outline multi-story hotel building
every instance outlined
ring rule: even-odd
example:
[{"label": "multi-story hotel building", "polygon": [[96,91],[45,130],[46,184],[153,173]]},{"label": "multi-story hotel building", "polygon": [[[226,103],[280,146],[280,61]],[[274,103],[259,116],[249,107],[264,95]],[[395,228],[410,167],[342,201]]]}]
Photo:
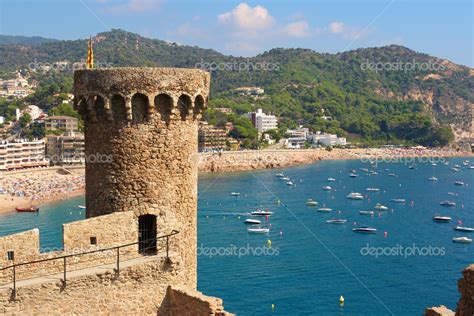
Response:
[{"label": "multi-story hotel building", "polygon": [[65,116],[51,116],[46,119],[45,120],[45,129],[48,131],[60,130],[68,132],[71,131],[78,131],[78,119],[73,117]]},{"label": "multi-story hotel building", "polygon": [[198,132],[198,148],[200,152],[204,151],[217,150],[225,150],[228,138],[227,134],[227,130],[223,128],[217,128],[211,125],[206,122],[200,122]]},{"label": "multi-story hotel building", "polygon": [[44,140],[36,140],[30,141],[21,139],[23,140],[7,141],[0,141],[0,171],[7,171],[28,168],[44,167],[49,164],[45,158],[45,144]]},{"label": "multi-story hotel building", "polygon": [[84,135],[80,133],[69,132],[61,136],[51,135],[47,135],[46,156],[52,165],[70,165],[81,164],[85,163],[84,142]]}]

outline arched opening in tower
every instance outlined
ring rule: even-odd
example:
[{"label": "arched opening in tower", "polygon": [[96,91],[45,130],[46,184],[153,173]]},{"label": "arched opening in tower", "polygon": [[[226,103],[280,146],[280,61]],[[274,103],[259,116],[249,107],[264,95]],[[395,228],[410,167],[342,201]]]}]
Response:
[{"label": "arched opening in tower", "polygon": [[95,98],[94,103],[94,107],[96,114],[97,119],[100,120],[105,119],[106,115],[105,108],[105,103],[104,98],[100,97],[102,96],[97,95]]},{"label": "arched opening in tower", "polygon": [[179,97],[177,106],[180,113],[181,120],[185,121],[188,116],[192,106],[192,102],[191,98],[187,95],[184,95],[184,94]]},{"label": "arched opening in tower", "polygon": [[126,121],[127,117],[126,109],[125,104],[125,99],[120,95],[114,95],[111,100],[111,104],[113,116],[114,121],[118,122],[121,121],[123,122]]},{"label": "arched opening in tower", "polygon": [[139,253],[148,255],[152,255],[157,253],[157,226],[156,215],[147,214],[139,216],[138,239]]},{"label": "arched opening in tower", "polygon": [[133,123],[140,123],[144,122],[147,116],[148,110],[149,105],[148,98],[145,94],[137,93],[132,97],[131,101],[132,109],[132,119]]},{"label": "arched opening in tower", "polygon": [[204,98],[200,95],[197,95],[195,99],[195,104],[193,112],[193,117],[195,120],[198,116],[198,115],[202,114],[204,108],[205,102]]},{"label": "arched opening in tower", "polygon": [[162,121],[163,121],[167,124],[169,124],[171,116],[171,112],[173,107],[173,100],[170,95],[164,94],[160,94],[155,97],[154,102],[155,107],[157,111],[160,115]]}]

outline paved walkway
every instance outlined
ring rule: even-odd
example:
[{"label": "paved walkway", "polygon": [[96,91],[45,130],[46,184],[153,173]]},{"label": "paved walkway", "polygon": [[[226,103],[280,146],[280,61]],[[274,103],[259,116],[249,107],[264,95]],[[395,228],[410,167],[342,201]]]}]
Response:
[{"label": "paved walkway", "polygon": [[[73,278],[79,277],[87,275],[94,275],[100,273],[110,272],[114,273],[116,268],[116,263],[111,263],[113,264],[108,264],[69,271],[67,271],[66,277],[68,282],[74,282]],[[17,280],[16,285],[17,289],[21,287],[35,285],[55,281],[61,281],[64,276],[63,272],[29,279]],[[137,258],[124,261],[120,261],[120,268],[121,270],[128,267],[144,263],[153,261],[161,258],[166,257],[166,254],[161,253],[151,256],[144,256]],[[13,288],[13,282],[1,285],[0,286],[0,290]]]}]

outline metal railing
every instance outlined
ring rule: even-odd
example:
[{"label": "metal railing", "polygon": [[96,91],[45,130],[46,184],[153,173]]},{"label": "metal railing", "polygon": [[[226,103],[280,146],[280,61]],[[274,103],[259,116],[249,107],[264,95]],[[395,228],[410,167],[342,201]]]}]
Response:
[{"label": "metal railing", "polygon": [[[103,252],[112,250],[116,250],[116,267],[114,270],[118,278],[120,271],[120,249],[123,248],[148,242],[162,239],[166,239],[166,261],[169,262],[169,241],[170,237],[175,235],[180,232],[176,230],[172,230],[170,234],[159,236],[153,239],[143,240],[135,242],[112,247],[98,249],[79,253],[73,253],[65,255],[55,257],[36,260],[27,262],[17,263],[6,267],[0,268],[0,271],[11,269],[13,270],[12,275],[13,280],[12,281],[13,285],[12,292],[12,299],[16,298],[16,294],[17,290],[16,285],[16,268],[22,266],[30,265],[44,262],[63,259],[63,279],[61,280],[63,288],[65,288],[67,283],[67,258]],[[149,249],[147,248],[141,248],[141,251]],[[137,249],[138,253],[140,251]]]}]

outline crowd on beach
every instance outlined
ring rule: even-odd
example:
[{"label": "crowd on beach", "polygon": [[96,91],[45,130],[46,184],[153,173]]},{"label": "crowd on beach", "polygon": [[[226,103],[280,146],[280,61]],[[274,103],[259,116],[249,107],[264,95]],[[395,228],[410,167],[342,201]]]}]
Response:
[{"label": "crowd on beach", "polygon": [[76,194],[84,191],[85,185],[84,175],[70,174],[62,174],[51,172],[27,172],[29,173],[7,175],[0,177],[0,199],[6,201],[12,201],[19,198],[27,199],[33,205],[41,204],[47,201],[58,200],[68,197],[72,194]]}]

